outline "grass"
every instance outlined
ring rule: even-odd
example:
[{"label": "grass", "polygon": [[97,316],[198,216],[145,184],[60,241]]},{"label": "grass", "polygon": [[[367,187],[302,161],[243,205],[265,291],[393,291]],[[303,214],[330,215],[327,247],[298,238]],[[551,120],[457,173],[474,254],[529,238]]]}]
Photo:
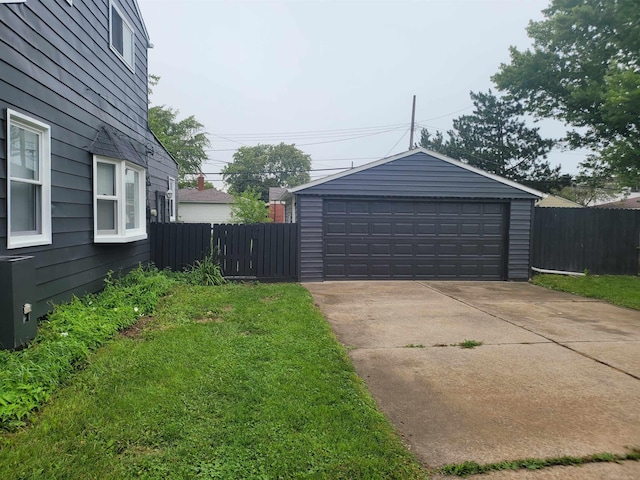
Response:
[{"label": "grass", "polygon": [[307,291],[295,284],[259,285],[229,284],[217,287],[181,285],[159,305],[155,315],[137,335],[123,335],[87,357],[88,367],[74,375],[43,409],[31,426],[0,436],[0,478],[27,479],[219,479],[322,478],[333,479],[416,479],[427,478],[368,394],[362,381],[357,377],[343,347],[338,344]]},{"label": "grass", "polygon": [[554,458],[540,459],[526,459],[489,464],[482,465],[475,462],[465,462],[458,464],[453,464],[444,466],[438,469],[436,472],[447,475],[465,477],[471,475],[476,475],[505,470],[536,470],[556,466],[574,466],[592,463],[613,462],[619,462],[629,460],[637,461],[640,460],[640,450],[632,449],[627,453],[622,455],[618,454],[604,453],[591,455],[583,457],[578,457],[566,456]]},{"label": "grass", "polygon": [[632,276],[621,276],[603,275],[601,276],[589,275],[579,277],[558,275],[540,274],[534,276],[532,283],[537,285],[586,297],[601,299],[610,303],[638,310],[640,310],[640,277]]},{"label": "grass", "polygon": [[46,321],[40,323],[37,336],[28,347],[20,351],[0,351],[0,430],[10,430],[24,425],[33,411],[47,401],[75,370],[83,365],[88,355],[109,339],[119,330],[135,323],[140,316],[152,313],[160,298],[168,292],[174,282],[156,270],[147,271],[139,267],[123,277],[116,279],[109,276],[106,281],[106,287],[100,295],[89,295],[81,299],[75,298],[70,303],[57,306]]}]

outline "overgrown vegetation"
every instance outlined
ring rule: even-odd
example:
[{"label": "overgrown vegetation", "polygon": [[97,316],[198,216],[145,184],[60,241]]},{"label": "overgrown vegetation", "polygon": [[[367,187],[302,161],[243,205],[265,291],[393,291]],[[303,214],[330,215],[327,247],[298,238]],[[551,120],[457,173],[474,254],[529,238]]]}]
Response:
[{"label": "overgrown vegetation", "polygon": [[566,276],[560,275],[538,274],[532,279],[532,283],[537,285],[556,290],[567,292],[586,297],[596,298],[604,300],[610,303],[634,309],[640,310],[640,277],[630,276],[618,276],[606,275]]},{"label": "overgrown vegetation", "polygon": [[136,322],[139,316],[152,314],[161,296],[166,294],[174,281],[157,271],[145,271],[139,267],[125,276],[115,280],[111,275],[107,278],[104,291],[98,295],[87,295],[81,299],[75,298],[69,303],[55,307],[48,319],[40,324],[37,337],[28,347],[20,351],[0,351],[0,429],[11,429],[23,425],[36,408],[42,405],[79,365],[83,364],[91,352],[120,330]]},{"label": "overgrown vegetation", "polygon": [[222,269],[218,261],[215,251],[203,259],[195,261],[194,265],[189,268],[182,276],[184,280],[193,285],[212,286],[221,285],[226,282],[222,273]]},{"label": "overgrown vegetation", "polygon": [[604,453],[580,457],[565,456],[561,457],[544,459],[526,459],[481,465],[475,462],[465,462],[458,464],[447,465],[439,469],[438,472],[447,475],[465,477],[471,475],[489,473],[493,471],[526,469],[529,470],[537,470],[548,467],[559,466],[576,466],[590,463],[617,462],[628,460],[632,460],[636,461],[640,460],[640,450],[632,449],[627,453],[622,455],[618,454]]},{"label": "overgrown vegetation", "polygon": [[157,308],[153,318],[136,335],[121,336],[87,357],[87,368],[77,373],[28,427],[14,434],[0,436],[0,478],[37,479],[97,478],[186,479],[244,478],[411,479],[426,478],[426,474],[408,452],[355,373],[343,347],[336,340],[305,288],[290,284],[229,284],[213,287],[178,284]]}]

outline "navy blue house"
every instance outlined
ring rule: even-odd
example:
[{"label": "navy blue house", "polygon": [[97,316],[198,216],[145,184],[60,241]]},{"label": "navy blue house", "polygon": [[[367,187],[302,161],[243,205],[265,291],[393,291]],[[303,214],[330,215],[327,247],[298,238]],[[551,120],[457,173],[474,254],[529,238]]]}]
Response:
[{"label": "navy blue house", "polygon": [[42,316],[55,303],[69,300],[72,295],[99,290],[108,271],[124,271],[149,260],[149,222],[170,220],[176,216],[173,196],[166,191],[175,190],[178,166],[150,131],[148,125],[148,80],[147,51],[151,44],[136,0],[0,0],[0,256],[32,256],[35,267],[35,295],[33,316]]}]

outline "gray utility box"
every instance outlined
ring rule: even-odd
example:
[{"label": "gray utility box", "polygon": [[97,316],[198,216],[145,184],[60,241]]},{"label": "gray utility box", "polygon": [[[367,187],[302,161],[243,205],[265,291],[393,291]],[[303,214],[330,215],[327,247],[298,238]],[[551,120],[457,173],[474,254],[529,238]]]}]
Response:
[{"label": "gray utility box", "polygon": [[37,335],[37,319],[31,315],[32,306],[35,301],[35,269],[33,257],[27,256],[0,256],[0,349],[13,349],[25,344]]}]

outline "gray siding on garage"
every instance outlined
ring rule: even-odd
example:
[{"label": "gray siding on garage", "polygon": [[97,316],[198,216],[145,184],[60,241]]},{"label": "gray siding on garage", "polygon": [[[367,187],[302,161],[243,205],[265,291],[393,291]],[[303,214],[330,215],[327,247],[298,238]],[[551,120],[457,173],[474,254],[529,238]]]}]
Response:
[{"label": "gray siding on garage", "polygon": [[534,200],[512,200],[510,207],[508,272],[508,280],[528,280],[530,272],[530,258],[531,248],[530,246],[534,204]]},{"label": "gray siding on garage", "polygon": [[420,151],[404,157],[307,188],[299,193],[321,195],[388,196],[392,197],[469,198],[477,199],[486,198],[511,198],[534,199],[535,196],[524,191],[432,156]]},{"label": "gray siding on garage", "polygon": [[[177,167],[148,130],[147,52],[148,38],[133,0],[114,0],[135,32],[134,73],[109,48],[109,0],[85,0],[73,2],[72,7],[66,0],[30,1],[25,3],[0,5],[0,255],[33,255],[37,271],[37,292],[36,317],[43,314],[49,309],[49,302],[57,303],[69,300],[72,295],[101,289],[105,274],[110,270],[118,272],[149,261],[149,240],[115,245],[93,243],[93,157],[89,151],[100,129],[106,126],[127,137],[146,162],[148,179],[147,198],[149,208],[157,208],[156,193],[168,190],[167,176],[177,177]],[[8,108],[41,121],[51,127],[51,159],[52,245],[6,250],[7,189],[6,174],[6,112]]]},{"label": "gray siding on garage", "polygon": [[299,278],[301,282],[310,281],[323,281],[323,223],[322,219],[323,207],[323,201],[322,197],[314,196],[299,196],[297,202],[297,218],[300,225],[299,244]]}]

